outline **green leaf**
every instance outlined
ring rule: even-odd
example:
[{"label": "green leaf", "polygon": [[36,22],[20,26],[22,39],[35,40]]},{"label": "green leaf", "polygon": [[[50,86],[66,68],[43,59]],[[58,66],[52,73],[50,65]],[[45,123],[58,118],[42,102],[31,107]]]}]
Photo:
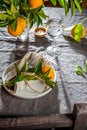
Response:
[{"label": "green leaf", "polygon": [[53,89],[56,85],[56,83],[50,80],[46,80],[45,83],[50,87]]},{"label": "green leaf", "polygon": [[33,16],[34,16],[33,19],[33,25],[36,21],[38,27],[41,23],[42,25],[42,20],[38,13],[34,13]]},{"label": "green leaf", "polygon": [[4,27],[8,25],[9,23],[9,21],[4,21],[0,23],[0,27]]},{"label": "green leaf", "polygon": [[25,58],[24,69],[24,71],[27,72],[28,70],[28,62]]},{"label": "green leaf", "polygon": [[50,0],[53,5],[56,6],[57,2],[57,0]]},{"label": "green leaf", "polygon": [[81,66],[76,66],[75,69],[76,74],[81,75],[79,76],[83,76],[84,75],[83,70]]},{"label": "green leaf", "polygon": [[37,64],[35,70],[35,74],[39,74],[41,72],[42,66],[42,59],[40,59]]},{"label": "green leaf", "polygon": [[44,11],[42,10],[41,9],[38,13],[39,16],[45,19],[46,19],[47,16],[46,15]]},{"label": "green leaf", "polygon": [[87,59],[85,62],[85,73],[87,73]]},{"label": "green leaf", "polygon": [[65,6],[65,0],[58,0],[59,4],[63,7]]},{"label": "green leaf", "polygon": [[17,64],[15,62],[14,66],[15,64],[15,67],[17,75],[21,74],[20,73],[20,71]]},{"label": "green leaf", "polygon": [[0,11],[5,11],[8,5],[4,2],[5,1],[0,0]]},{"label": "green leaf", "polygon": [[37,26],[42,25],[42,20],[40,16],[38,14],[38,19]]},{"label": "green leaf", "polygon": [[64,5],[65,10],[65,14],[66,16],[69,11],[69,5],[66,1],[65,3],[65,7]]},{"label": "green leaf", "polygon": [[38,12],[44,7],[43,5],[35,9],[33,9],[33,11]]},{"label": "green leaf", "polygon": [[18,13],[18,11],[14,5],[13,1],[15,0],[11,0],[11,12],[16,13],[14,14]]},{"label": "green leaf", "polygon": [[[14,0],[14,6],[19,6],[20,4],[20,0]],[[21,1],[21,3],[22,3],[22,2]]]},{"label": "green leaf", "polygon": [[31,12],[29,16],[30,24],[30,29],[33,25],[33,13]]},{"label": "green leaf", "polygon": [[8,18],[8,14],[2,14],[1,12],[0,16],[0,20],[6,20]]},{"label": "green leaf", "polygon": [[[47,85],[53,89],[56,85],[57,84],[53,81],[46,75],[49,75],[45,73],[43,74],[42,74],[41,73],[37,76],[44,80],[46,85]],[[48,73],[48,71],[46,72]]]},{"label": "green leaf", "polygon": [[36,80],[37,79],[34,75],[30,75],[26,73],[21,73],[15,77],[5,84],[12,85],[13,85],[17,82],[24,80]]},{"label": "green leaf", "polygon": [[42,75],[47,76],[48,76],[50,72],[50,68]]},{"label": "green leaf", "polygon": [[75,3],[71,0],[70,0],[71,10],[71,15],[73,15],[75,11]]},{"label": "green leaf", "polygon": [[76,25],[74,35],[75,40],[79,42],[81,41],[82,33],[82,23],[80,23]]},{"label": "green leaf", "polygon": [[17,25],[17,20],[14,20],[13,24],[12,22],[11,25],[13,30],[16,31]]},{"label": "green leaf", "polygon": [[6,12],[10,15],[12,15],[11,9],[10,11],[7,7],[6,9]]},{"label": "green leaf", "polygon": [[28,71],[34,73],[35,72],[35,68],[29,68]]},{"label": "green leaf", "polygon": [[32,75],[26,75],[24,78],[24,80],[37,80],[36,76]]},{"label": "green leaf", "polygon": [[18,75],[8,82],[15,84],[13,83],[15,83],[23,80],[25,76],[24,74],[20,74]]},{"label": "green leaf", "polygon": [[75,4],[78,9],[80,13],[82,13],[82,9],[81,5],[80,1],[81,2],[80,0],[74,0]]},{"label": "green leaf", "polygon": [[37,13],[33,13],[34,21],[36,21],[38,24],[38,14]]},{"label": "green leaf", "polygon": [[23,0],[23,5],[26,6],[27,6],[28,2],[27,0]]},{"label": "green leaf", "polygon": [[5,3],[9,5],[10,3],[10,1],[8,0],[3,0]]},{"label": "green leaf", "polygon": [[50,80],[50,78],[45,74],[40,74],[42,73],[38,74],[39,77],[44,80]]}]

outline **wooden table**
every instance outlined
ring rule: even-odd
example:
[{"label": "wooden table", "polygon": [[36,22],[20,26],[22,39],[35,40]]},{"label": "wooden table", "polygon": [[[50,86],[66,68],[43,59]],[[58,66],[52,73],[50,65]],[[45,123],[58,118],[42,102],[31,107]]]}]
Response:
[{"label": "wooden table", "polygon": [[[53,45],[54,42],[58,50],[60,50],[61,54],[59,56],[55,56],[55,54],[52,58],[49,54],[51,60],[56,66],[55,70],[56,70],[58,86],[48,94],[43,97],[36,99],[23,100],[21,99],[16,98],[10,95],[1,87],[0,90],[0,130],[1,128],[6,129],[4,128],[13,129],[19,129],[17,128],[26,129],[35,129],[46,128],[67,127],[72,127],[72,129],[77,130],[86,130],[87,126],[86,124],[87,116],[87,82],[83,77],[76,75],[75,70],[75,66],[78,65],[84,66],[84,62],[87,58],[87,38],[83,39],[81,43],[78,43],[74,41],[71,41],[70,38],[65,36],[61,35],[55,41],[52,42],[52,38],[48,34],[43,38],[36,38],[33,32],[34,27],[30,30],[29,35],[29,40],[25,43],[21,43],[17,41],[17,38],[15,38],[9,35],[6,28],[1,28],[0,31],[0,80],[1,78],[4,70],[9,64],[18,59],[22,58],[24,54],[28,51],[33,51],[38,53],[41,52],[45,55],[49,55],[47,53],[47,49],[48,47]],[[66,27],[73,25],[78,22],[79,22],[85,17],[86,17],[87,12],[85,9],[81,15],[77,10],[74,16],[72,18],[70,13],[70,11],[66,17],[65,18],[64,11],[64,10],[60,8],[53,8],[49,7],[44,9],[46,12],[50,17],[57,18],[60,13],[63,15],[63,26]],[[46,23],[46,21],[44,21],[44,26]],[[86,22],[84,26],[87,26]]]}]

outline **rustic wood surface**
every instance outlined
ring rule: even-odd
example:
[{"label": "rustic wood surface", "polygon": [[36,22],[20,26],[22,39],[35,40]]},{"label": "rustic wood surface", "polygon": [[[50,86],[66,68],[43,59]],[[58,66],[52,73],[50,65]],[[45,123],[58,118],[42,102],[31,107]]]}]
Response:
[{"label": "rustic wood surface", "polygon": [[73,115],[74,119],[74,130],[87,130],[87,104],[75,104],[74,110],[73,114],[75,115]]},{"label": "rustic wood surface", "polygon": [[7,127],[11,128],[24,127],[31,129],[41,129],[45,128],[43,129],[50,128],[65,127],[70,127],[74,124],[71,123],[73,123],[71,119],[71,115],[67,115],[69,114],[65,115],[57,115],[43,116],[39,116],[31,117],[33,116],[27,117],[23,117],[7,118],[1,118],[0,121],[0,130],[3,126],[3,128],[7,128]]}]

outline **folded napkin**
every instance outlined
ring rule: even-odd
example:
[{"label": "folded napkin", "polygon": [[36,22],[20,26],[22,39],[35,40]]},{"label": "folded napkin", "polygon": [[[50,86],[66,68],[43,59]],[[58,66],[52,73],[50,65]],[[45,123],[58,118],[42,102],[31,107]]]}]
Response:
[{"label": "folded napkin", "polygon": [[15,93],[18,93],[22,91],[29,91],[31,93],[39,93],[37,94],[44,92],[46,88],[47,89],[48,88],[44,82],[40,80],[36,80],[24,81],[25,80],[17,82],[16,82],[14,86],[14,89]]},{"label": "folded napkin", "polygon": [[[14,62],[18,64],[19,71],[20,70],[23,68],[25,62],[25,58],[27,61],[29,58],[29,62],[31,66],[35,67],[38,62],[38,60],[42,58],[44,62],[42,63],[46,64],[47,61],[44,60],[43,56],[37,53],[31,52],[26,53],[25,55],[20,61],[16,62]],[[8,68],[4,75],[5,75],[5,79],[7,79],[4,81],[8,81],[17,75],[14,63],[12,63]]]},{"label": "folded napkin", "polygon": [[[27,52],[25,55],[20,61],[16,62],[14,62],[18,64],[19,71],[20,69],[21,71],[23,67],[25,62],[25,59],[29,61],[29,64],[34,67],[36,67],[37,63],[38,63],[39,59],[43,59],[43,65],[47,65],[45,64],[51,65],[51,63],[47,60],[48,59],[42,56],[44,55],[37,53],[31,52]],[[4,75],[5,75],[5,82],[8,81],[13,78],[17,75],[14,63],[11,64],[11,66],[10,64],[7,70]],[[28,60],[28,59],[29,59],[30,60]]]}]

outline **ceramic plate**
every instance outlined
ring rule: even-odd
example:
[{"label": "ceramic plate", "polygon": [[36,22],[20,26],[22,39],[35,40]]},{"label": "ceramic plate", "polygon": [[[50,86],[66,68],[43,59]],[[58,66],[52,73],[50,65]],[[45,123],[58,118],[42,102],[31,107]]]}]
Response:
[{"label": "ceramic plate", "polygon": [[[4,87],[7,92],[12,95],[19,98],[26,99],[33,99],[41,97],[49,93],[52,89],[51,89],[48,85],[46,89],[44,89],[46,86],[44,83],[39,80],[33,80],[29,81],[30,86],[32,86],[32,88],[28,87],[24,87],[23,89],[24,81],[21,85],[19,82],[19,89],[21,86],[21,89],[16,91],[16,93],[13,92],[5,86]],[[8,82],[9,77],[13,74],[14,70],[14,63],[18,63],[17,64],[21,61],[19,60],[20,61],[16,61],[10,64],[4,71],[2,77],[3,82],[4,84],[7,80]],[[33,56],[28,57],[29,59],[27,60],[31,61],[28,63],[31,63],[31,66],[35,66],[35,65],[37,62],[39,58],[43,57],[44,61],[45,61],[44,64],[51,65],[51,62],[49,60],[38,54],[34,53],[31,53],[31,55],[33,54]],[[54,82],[56,79],[56,72],[55,75]]]}]

